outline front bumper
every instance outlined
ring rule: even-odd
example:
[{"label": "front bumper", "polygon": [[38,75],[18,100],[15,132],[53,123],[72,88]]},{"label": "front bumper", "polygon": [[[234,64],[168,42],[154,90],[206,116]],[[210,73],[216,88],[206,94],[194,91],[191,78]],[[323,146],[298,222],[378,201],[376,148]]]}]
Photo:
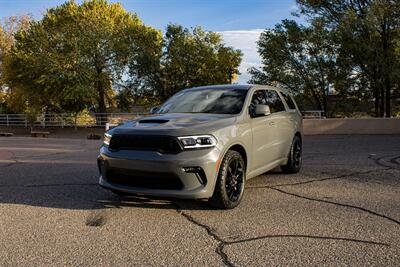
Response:
[{"label": "front bumper", "polygon": [[[190,150],[181,152],[177,154],[165,154],[155,151],[144,151],[128,150],[110,151],[107,146],[102,146],[98,160],[99,169],[101,174],[99,180],[99,184],[103,187],[109,189],[132,194],[136,194],[193,199],[202,199],[211,197],[213,193],[217,176],[218,161],[221,155],[221,151],[216,147],[208,149]],[[168,186],[166,178],[173,178],[179,180],[180,187]],[[152,184],[151,179],[156,179],[158,183]],[[138,184],[132,179],[142,179]],[[123,179],[119,179],[118,173],[122,173]],[[203,170],[200,176],[197,170]],[[195,168],[196,172],[189,172]]]}]

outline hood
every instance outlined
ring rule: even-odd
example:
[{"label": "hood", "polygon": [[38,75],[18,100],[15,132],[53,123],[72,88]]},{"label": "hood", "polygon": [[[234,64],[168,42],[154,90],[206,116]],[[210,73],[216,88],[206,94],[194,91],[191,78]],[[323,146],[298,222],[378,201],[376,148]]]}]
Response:
[{"label": "hood", "polygon": [[158,135],[159,134],[176,136],[198,134],[207,134],[224,127],[234,124],[236,120],[236,116],[225,114],[207,114],[203,113],[199,114],[191,113],[169,113],[165,114],[160,114],[137,118],[137,120],[124,123],[124,124],[112,129],[112,133],[127,133],[138,134],[142,133]]}]

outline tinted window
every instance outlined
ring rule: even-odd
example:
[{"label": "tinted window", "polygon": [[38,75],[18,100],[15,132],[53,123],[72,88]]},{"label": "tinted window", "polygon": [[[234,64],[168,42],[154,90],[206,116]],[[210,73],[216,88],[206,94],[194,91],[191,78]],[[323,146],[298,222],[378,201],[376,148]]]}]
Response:
[{"label": "tinted window", "polygon": [[266,97],[267,105],[269,105],[272,114],[273,113],[283,111],[285,111],[285,108],[283,103],[277,92],[272,90],[267,90],[266,93]]},{"label": "tinted window", "polygon": [[237,114],[241,112],[247,92],[247,90],[235,89],[231,89],[205,88],[207,89],[184,90],[174,95],[160,107],[157,113],[204,113],[227,114]]},{"label": "tinted window", "polygon": [[289,108],[290,109],[296,109],[295,103],[294,102],[290,95],[285,93],[281,92],[281,94],[283,97]]},{"label": "tinted window", "polygon": [[259,105],[267,105],[267,101],[265,95],[266,91],[264,90],[259,90],[254,92],[251,103],[252,106]]},{"label": "tinted window", "polygon": [[267,105],[267,101],[265,95],[266,97],[266,91],[264,90],[258,90],[253,93],[253,94],[251,102],[249,109],[250,114],[254,114],[251,116],[254,117],[255,111],[256,104],[257,105]]}]

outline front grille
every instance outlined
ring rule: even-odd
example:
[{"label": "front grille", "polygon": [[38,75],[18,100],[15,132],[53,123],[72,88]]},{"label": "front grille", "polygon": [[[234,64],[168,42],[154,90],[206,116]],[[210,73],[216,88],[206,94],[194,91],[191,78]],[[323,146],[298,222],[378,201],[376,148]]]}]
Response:
[{"label": "front grille", "polygon": [[164,153],[178,153],[182,151],[181,145],[179,141],[176,137],[168,136],[147,135],[125,134],[114,134],[111,139],[109,146],[110,149],[115,150],[149,150],[158,151]]},{"label": "front grille", "polygon": [[107,181],[114,184],[128,186],[133,187],[150,189],[173,190],[179,190],[183,188],[183,185],[180,179],[173,173],[165,173],[159,172],[159,173],[143,171],[112,168],[107,170],[106,177]]}]

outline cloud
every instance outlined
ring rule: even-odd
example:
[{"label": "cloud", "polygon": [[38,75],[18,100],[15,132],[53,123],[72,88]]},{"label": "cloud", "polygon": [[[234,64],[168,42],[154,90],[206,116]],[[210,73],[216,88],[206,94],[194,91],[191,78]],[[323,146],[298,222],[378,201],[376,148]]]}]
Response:
[{"label": "cloud", "polygon": [[243,54],[242,62],[238,69],[241,73],[238,79],[238,83],[246,83],[250,79],[250,75],[247,73],[247,69],[251,67],[257,67],[261,65],[261,59],[258,53],[257,48],[257,42],[261,33],[265,30],[262,29],[254,29],[250,30],[244,30],[220,31],[227,46],[231,46],[236,49],[240,49]]}]

